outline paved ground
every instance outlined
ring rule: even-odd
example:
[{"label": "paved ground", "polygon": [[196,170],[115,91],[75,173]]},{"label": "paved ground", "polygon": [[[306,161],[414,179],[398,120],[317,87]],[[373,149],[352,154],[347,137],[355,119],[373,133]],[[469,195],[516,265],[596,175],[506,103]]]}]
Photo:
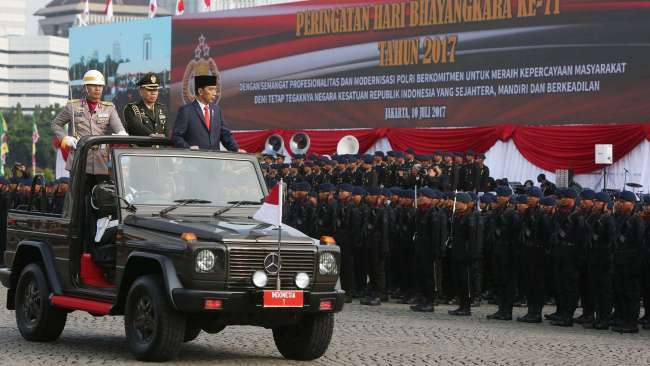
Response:
[{"label": "paved ground", "polygon": [[[467,318],[457,318],[446,315],[451,306],[439,306],[435,313],[423,315],[410,312],[405,305],[392,304],[371,308],[348,303],[343,312],[337,316],[336,327],[333,342],[325,356],[312,364],[323,365],[587,365],[650,365],[650,330],[636,335],[620,335],[605,331],[587,331],[578,326],[569,329],[553,327],[547,324],[531,325],[514,322],[486,321],[485,315],[494,311],[494,306],[474,307],[474,316]],[[13,312],[5,310],[0,310],[0,365],[119,365],[136,364],[127,350],[121,318],[105,317],[96,318],[79,312],[70,315],[62,337],[56,342],[49,344],[30,343],[23,340],[16,327]],[[281,358],[274,345],[270,330],[248,327],[232,327],[217,335],[201,334],[197,340],[183,345],[180,358],[169,364],[200,365],[281,365],[310,363],[290,363]],[[4,304],[6,292],[3,288],[0,292],[0,303]]]}]

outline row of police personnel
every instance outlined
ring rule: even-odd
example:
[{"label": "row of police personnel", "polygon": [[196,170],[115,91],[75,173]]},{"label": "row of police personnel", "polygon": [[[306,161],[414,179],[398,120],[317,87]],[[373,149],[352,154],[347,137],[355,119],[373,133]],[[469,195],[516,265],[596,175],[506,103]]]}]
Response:
[{"label": "row of police personnel", "polygon": [[[478,199],[473,192],[441,192],[425,186],[417,191],[395,187],[390,189],[374,187],[365,188],[344,183],[338,186],[328,183],[321,184],[316,194],[304,180],[292,186],[284,221],[313,237],[334,236],[342,251],[341,282],[350,302],[353,296],[362,298],[361,304],[378,305],[391,293],[416,311],[434,312],[434,301],[439,298],[455,298],[460,306],[449,314],[464,316],[471,315],[471,305],[487,290],[493,294],[498,310],[487,318],[497,320],[511,320],[516,294],[527,300],[528,312],[517,321],[536,323],[543,322],[542,307],[553,297],[558,310],[544,316],[557,326],[572,326],[576,321],[589,328],[614,330],[620,332],[637,332],[641,294],[646,308],[650,307],[650,196],[643,197],[642,205],[636,208],[636,196],[626,190],[613,200],[608,193],[583,190],[579,197],[573,188],[558,188],[555,196],[544,196],[538,187],[529,188],[526,194],[516,195],[506,186],[496,187],[496,195],[487,192]],[[645,328],[650,328],[647,311],[641,320]],[[573,318],[580,301],[583,309],[582,316]]]},{"label": "row of police personnel", "polygon": [[426,186],[443,191],[491,191],[496,183],[490,176],[489,168],[484,164],[485,154],[477,154],[470,150],[465,153],[457,153],[437,151],[432,155],[422,154],[415,154],[411,147],[403,151],[376,152],[372,155],[366,154],[322,156],[311,155],[307,157],[299,154],[294,156],[290,164],[284,163],[284,156],[280,154],[268,153],[262,156],[261,166],[268,186],[273,186],[281,179],[290,186],[296,182],[305,181],[315,188],[322,183],[342,184],[346,183],[366,187],[394,187],[409,188]]}]

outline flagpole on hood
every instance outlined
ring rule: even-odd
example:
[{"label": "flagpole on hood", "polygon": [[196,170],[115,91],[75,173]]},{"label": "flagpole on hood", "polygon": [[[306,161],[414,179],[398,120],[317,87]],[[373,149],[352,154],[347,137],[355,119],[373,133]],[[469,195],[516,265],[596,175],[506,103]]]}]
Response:
[{"label": "flagpole on hood", "polygon": [[280,260],[280,269],[278,270],[276,284],[277,290],[281,290],[281,279],[280,274],[282,267],[281,247],[282,227],[282,222],[284,194],[284,185],[282,177],[280,180],[279,189],[278,206],[279,204],[278,223],[278,256]]}]

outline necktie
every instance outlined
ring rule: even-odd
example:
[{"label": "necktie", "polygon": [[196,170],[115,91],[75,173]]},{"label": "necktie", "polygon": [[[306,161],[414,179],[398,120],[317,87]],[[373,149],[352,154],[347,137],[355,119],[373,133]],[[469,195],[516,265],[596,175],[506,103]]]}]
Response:
[{"label": "necktie", "polygon": [[206,104],[206,106],[204,106],[204,113],[205,123],[208,130],[209,132],[211,123],[210,122],[210,117],[209,108]]}]

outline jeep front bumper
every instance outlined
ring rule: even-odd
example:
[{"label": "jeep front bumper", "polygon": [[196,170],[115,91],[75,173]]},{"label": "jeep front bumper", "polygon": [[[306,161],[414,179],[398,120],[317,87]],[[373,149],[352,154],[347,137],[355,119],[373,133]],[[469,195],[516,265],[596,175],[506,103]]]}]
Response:
[{"label": "jeep front bumper", "polygon": [[[304,291],[303,297],[304,302],[302,307],[282,308],[267,308],[263,307],[263,291],[259,290],[253,290],[246,292],[236,291],[206,291],[186,289],[174,289],[172,292],[172,299],[175,307],[178,311],[191,313],[210,312],[237,313],[258,313],[263,312],[276,313],[280,312],[287,313],[334,313],[342,310],[344,302],[344,291],[336,290],[329,292],[316,292]],[[207,300],[221,300],[221,308],[206,310],[204,307]],[[331,301],[331,309],[322,311],[321,306],[322,301]]]}]

